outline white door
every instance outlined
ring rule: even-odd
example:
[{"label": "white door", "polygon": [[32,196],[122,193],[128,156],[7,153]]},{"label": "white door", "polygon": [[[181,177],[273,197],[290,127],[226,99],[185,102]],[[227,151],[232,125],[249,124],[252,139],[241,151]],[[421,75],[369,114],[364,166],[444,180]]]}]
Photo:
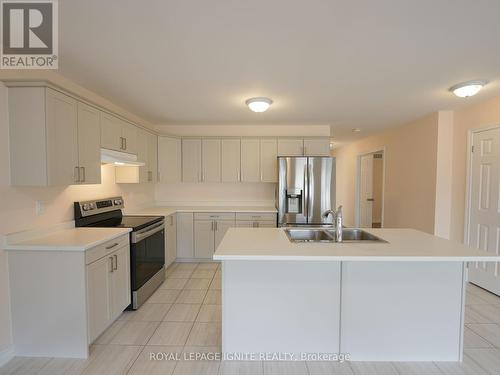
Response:
[{"label": "white door", "polygon": [[201,139],[182,139],[182,182],[201,182]]},{"label": "white door", "polygon": [[124,151],[128,153],[137,154],[137,136],[138,128],[134,125],[121,120],[120,121],[122,128],[122,136],[124,139]]},{"label": "white door", "polygon": [[190,259],[194,258],[193,237],[193,213],[178,213],[177,216],[177,258],[186,259]]},{"label": "white door", "polygon": [[220,139],[202,139],[202,182],[221,182],[221,143]]},{"label": "white door", "polygon": [[372,228],[373,192],[373,154],[369,154],[361,157],[360,166],[360,184],[359,199],[360,221],[360,227],[365,227]]},{"label": "white door", "polygon": [[[145,166],[139,166],[139,182],[144,183],[148,182],[148,178],[149,174],[148,172],[149,168],[148,157],[148,152],[147,148],[148,144],[148,133],[142,129],[138,129],[136,136],[136,149],[138,161],[145,163]],[[136,168],[135,166],[130,168]]]},{"label": "white door", "polygon": [[239,138],[235,139],[222,139],[222,182],[237,182],[241,181],[240,168],[240,139]]},{"label": "white door", "polygon": [[101,122],[101,147],[103,148],[120,151],[123,151],[124,145],[122,135],[122,127],[120,123],[117,118],[109,114],[104,112],[100,112]]},{"label": "white door", "polygon": [[214,251],[216,250],[223,238],[229,228],[235,227],[235,222],[233,221],[225,220],[215,221]]},{"label": "white door", "polygon": [[79,165],[81,169],[81,183],[88,184],[101,184],[101,170],[100,147],[100,115],[98,110],[83,103],[78,102],[78,151]]},{"label": "white door", "polygon": [[60,185],[71,185],[79,182],[78,157],[77,102],[72,98],[58,92],[51,90],[47,90],[47,110],[46,114],[47,118],[47,152],[48,160],[47,164],[49,185],[55,186]]},{"label": "white door", "polygon": [[304,146],[303,139],[278,139],[278,156],[304,156]]},{"label": "white door", "polygon": [[[499,255],[500,251],[500,134],[500,128],[490,130],[479,132],[473,134],[473,148],[471,168],[471,185],[470,208],[468,245]],[[469,264],[469,281],[495,293],[500,296],[500,262],[476,262]]]},{"label": "white door", "polygon": [[245,138],[241,140],[241,180],[244,182],[260,182],[261,178],[260,167],[260,140],[252,138],[246,139]]},{"label": "white door", "polygon": [[327,138],[321,138],[319,139],[304,139],[304,155],[309,156],[330,156],[330,140]]},{"label": "white door", "polygon": [[211,259],[214,252],[214,239],[215,221],[209,220],[196,220],[194,223],[194,252],[195,258],[200,259]]},{"label": "white door", "polygon": [[165,266],[167,267],[174,262],[177,257],[177,235],[176,214],[172,214],[166,218],[166,247],[165,262]]},{"label": "white door", "polygon": [[159,182],[164,183],[177,183],[181,182],[181,140],[177,138],[163,137],[158,137],[158,160]]},{"label": "white door", "polygon": [[148,161],[148,182],[155,183],[157,182],[158,172],[158,138],[155,134],[148,133],[147,139]]},{"label": "white door", "polygon": [[261,139],[260,144],[261,181],[274,183],[278,182],[278,178],[277,165],[278,165],[277,158],[278,154],[277,139]]},{"label": "white door", "polygon": [[111,289],[110,284],[111,280],[110,276],[112,268],[112,256],[106,256],[86,266],[87,297],[88,325],[89,342],[93,342],[101,332],[105,331],[111,320]]},{"label": "white door", "polygon": [[131,302],[130,267],[130,247],[126,245],[109,255],[113,257],[113,271],[111,274],[111,283],[112,307],[111,311],[113,319],[119,316]]}]

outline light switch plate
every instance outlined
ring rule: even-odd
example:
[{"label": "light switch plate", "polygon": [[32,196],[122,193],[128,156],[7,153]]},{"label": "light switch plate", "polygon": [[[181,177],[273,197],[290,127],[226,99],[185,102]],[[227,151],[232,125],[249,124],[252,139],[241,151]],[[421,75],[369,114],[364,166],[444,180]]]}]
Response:
[{"label": "light switch plate", "polygon": [[45,205],[43,201],[36,201],[36,214],[37,216],[43,214],[45,211]]}]

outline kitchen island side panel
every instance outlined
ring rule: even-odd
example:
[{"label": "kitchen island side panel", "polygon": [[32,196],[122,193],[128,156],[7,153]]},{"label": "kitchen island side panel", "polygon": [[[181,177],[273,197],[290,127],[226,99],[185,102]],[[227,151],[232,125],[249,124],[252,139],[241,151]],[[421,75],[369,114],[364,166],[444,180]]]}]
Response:
[{"label": "kitchen island side panel", "polygon": [[222,352],[227,353],[337,353],[339,349],[340,295],[340,262],[252,261],[235,261],[223,261],[222,284]]},{"label": "kitchen island side panel", "polygon": [[462,357],[464,299],[464,264],[460,262],[342,262],[341,341],[341,352],[350,354],[353,361],[459,361]]}]

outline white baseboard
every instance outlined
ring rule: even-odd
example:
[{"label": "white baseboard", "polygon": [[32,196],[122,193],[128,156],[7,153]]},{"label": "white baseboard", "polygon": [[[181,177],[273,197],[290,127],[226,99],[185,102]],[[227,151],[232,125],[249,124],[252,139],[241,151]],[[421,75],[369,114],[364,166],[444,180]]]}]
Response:
[{"label": "white baseboard", "polygon": [[13,346],[10,346],[5,349],[0,351],[0,367],[4,365],[10,361],[15,355],[14,348]]}]

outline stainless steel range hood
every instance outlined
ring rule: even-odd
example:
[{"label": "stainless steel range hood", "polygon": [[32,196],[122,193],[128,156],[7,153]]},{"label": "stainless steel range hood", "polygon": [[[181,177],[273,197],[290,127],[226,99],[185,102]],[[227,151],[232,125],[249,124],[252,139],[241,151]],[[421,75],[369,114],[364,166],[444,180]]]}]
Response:
[{"label": "stainless steel range hood", "polygon": [[101,148],[101,164],[112,164],[116,166],[143,166],[146,164],[143,162],[137,161],[137,155]]}]

